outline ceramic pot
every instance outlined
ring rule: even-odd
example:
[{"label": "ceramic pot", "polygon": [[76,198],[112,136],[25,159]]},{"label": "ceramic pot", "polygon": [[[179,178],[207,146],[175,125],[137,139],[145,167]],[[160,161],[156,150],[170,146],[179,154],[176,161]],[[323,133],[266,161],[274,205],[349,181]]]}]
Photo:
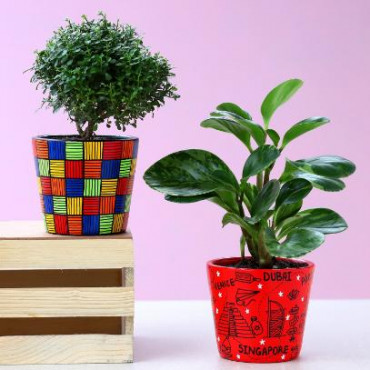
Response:
[{"label": "ceramic pot", "polygon": [[209,261],[207,266],[212,302],[217,345],[221,357],[226,359],[243,362],[264,363],[289,361],[298,357],[301,349],[314,266],[310,261],[296,260],[305,263],[305,267],[277,269],[259,269],[237,268],[230,266],[238,262],[241,258],[226,258]]},{"label": "ceramic pot", "polygon": [[38,136],[33,138],[33,147],[42,211],[44,215],[47,233],[70,235],[98,235],[124,232],[127,227],[138,147],[138,139],[133,137],[104,136],[88,141],[81,141],[75,136]]}]

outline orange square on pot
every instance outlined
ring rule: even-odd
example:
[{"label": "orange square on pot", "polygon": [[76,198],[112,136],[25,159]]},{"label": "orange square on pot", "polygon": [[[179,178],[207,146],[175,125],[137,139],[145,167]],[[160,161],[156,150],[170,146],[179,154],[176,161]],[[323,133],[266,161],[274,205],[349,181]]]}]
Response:
[{"label": "orange square on pot", "polygon": [[47,156],[49,155],[48,150],[48,145],[47,141],[41,140],[36,140],[35,142],[35,146],[36,154],[37,158],[46,159],[50,158]]},{"label": "orange square on pot", "polygon": [[132,141],[125,141],[123,142],[122,153],[122,159],[132,158],[133,152],[134,142]]},{"label": "orange square on pot", "polygon": [[82,235],[82,216],[68,216],[68,229],[70,234],[73,235]]},{"label": "orange square on pot", "polygon": [[115,196],[109,196],[105,197],[101,197],[100,200],[100,214],[112,214],[114,213],[115,205]]},{"label": "orange square on pot", "polygon": [[61,178],[49,178],[50,181],[51,179],[51,185],[52,195],[56,195],[63,196],[65,195],[65,179]]},{"label": "orange square on pot", "polygon": [[84,177],[87,178],[101,178],[102,162],[103,161],[97,160],[88,160],[90,161],[85,161],[84,166]]}]

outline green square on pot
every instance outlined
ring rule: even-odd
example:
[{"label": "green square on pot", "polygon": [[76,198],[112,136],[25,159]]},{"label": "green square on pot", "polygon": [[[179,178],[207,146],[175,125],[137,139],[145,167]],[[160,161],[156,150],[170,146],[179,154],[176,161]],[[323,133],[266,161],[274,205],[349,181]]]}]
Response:
[{"label": "green square on pot", "polygon": [[54,213],[57,214],[61,214],[63,215],[67,213],[66,201],[66,197],[60,196],[53,196],[53,203]]},{"label": "green square on pot", "polygon": [[99,179],[85,179],[84,182],[84,191],[83,195],[86,196],[100,196],[101,192],[101,180]]},{"label": "green square on pot", "polygon": [[69,160],[82,160],[83,158],[83,142],[66,142],[66,159]]},{"label": "green square on pot", "polygon": [[38,159],[38,164],[40,176],[44,176],[49,177],[50,175],[50,171],[49,160],[45,159]]},{"label": "green square on pot", "polygon": [[131,195],[127,195],[126,198],[124,212],[129,212],[130,208],[131,200]]},{"label": "green square on pot", "polygon": [[119,177],[121,178],[125,177],[129,177],[130,176],[131,164],[131,159],[122,159],[120,165],[120,170]]},{"label": "green square on pot", "polygon": [[99,234],[109,234],[112,232],[113,218],[113,214],[109,214],[107,215],[101,215],[100,218],[100,223]]}]

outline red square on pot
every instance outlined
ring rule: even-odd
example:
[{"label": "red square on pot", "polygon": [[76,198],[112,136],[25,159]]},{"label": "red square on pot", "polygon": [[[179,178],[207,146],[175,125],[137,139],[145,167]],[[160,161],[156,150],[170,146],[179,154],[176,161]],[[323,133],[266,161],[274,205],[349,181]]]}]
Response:
[{"label": "red square on pot", "polygon": [[83,215],[98,215],[99,213],[99,197],[84,197],[83,200]]},{"label": "red square on pot", "polygon": [[68,234],[67,216],[65,215],[59,215],[55,214],[54,216],[55,228],[56,233],[61,234]]},{"label": "red square on pot", "polygon": [[44,195],[52,195],[51,178],[49,177],[42,177],[40,178],[42,193]]},{"label": "red square on pot", "polygon": [[80,161],[66,160],[65,164],[66,178],[82,178],[83,176],[83,161]]},{"label": "red square on pot", "polygon": [[104,160],[115,159],[121,159],[122,147],[122,141],[105,141],[103,145],[103,158]]},{"label": "red square on pot", "polygon": [[124,195],[128,194],[128,192],[129,178],[119,178],[118,181],[117,191],[117,195]]}]

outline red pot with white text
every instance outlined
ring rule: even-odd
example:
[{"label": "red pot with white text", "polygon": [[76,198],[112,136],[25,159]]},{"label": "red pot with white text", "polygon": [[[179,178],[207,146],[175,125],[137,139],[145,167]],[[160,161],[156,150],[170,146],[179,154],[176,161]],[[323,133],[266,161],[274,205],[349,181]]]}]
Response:
[{"label": "red pot with white text", "polygon": [[223,358],[235,361],[261,363],[290,361],[298,357],[301,349],[304,329],[314,268],[314,264],[310,262],[301,260],[295,260],[297,267],[270,269],[262,269],[240,268],[233,267],[241,258],[225,258],[209,261],[207,265],[212,302],[217,344],[220,355]]}]

